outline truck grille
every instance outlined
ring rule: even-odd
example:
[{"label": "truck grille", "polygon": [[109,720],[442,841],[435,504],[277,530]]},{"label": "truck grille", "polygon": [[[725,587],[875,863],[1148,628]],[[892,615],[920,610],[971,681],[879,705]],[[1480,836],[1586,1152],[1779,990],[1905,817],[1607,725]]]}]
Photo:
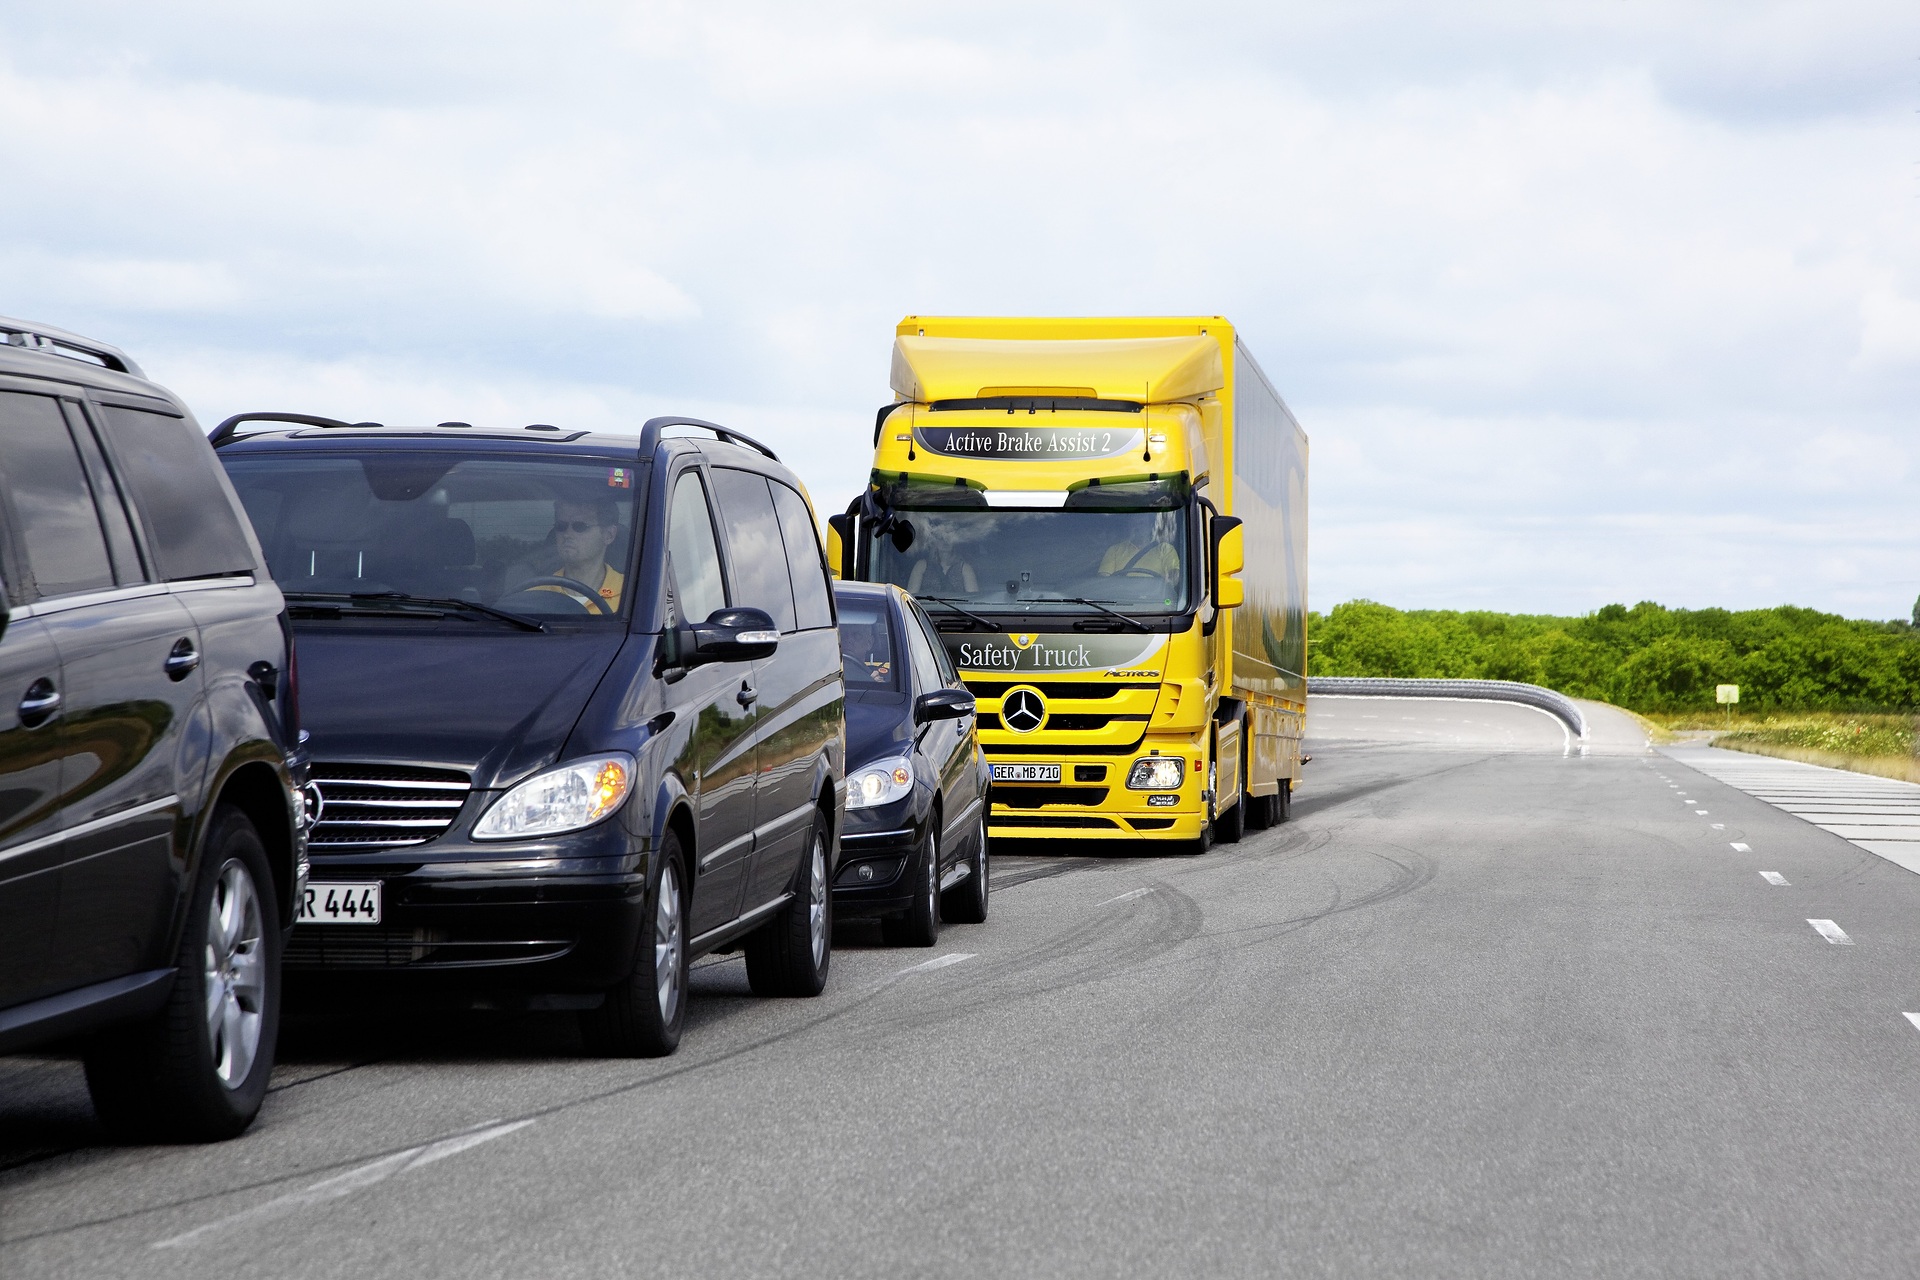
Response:
[{"label": "truck grille", "polygon": [[1050,805],[1098,806],[1106,801],[1109,789],[1105,787],[1020,784],[999,784],[992,789],[993,803],[1009,808],[1030,809]]},{"label": "truck grille", "polygon": [[312,786],[321,799],[320,814],[309,835],[309,848],[316,854],[409,846],[427,843],[445,832],[458,815],[471,788],[469,775],[458,771],[402,766],[326,763],[312,765]]}]

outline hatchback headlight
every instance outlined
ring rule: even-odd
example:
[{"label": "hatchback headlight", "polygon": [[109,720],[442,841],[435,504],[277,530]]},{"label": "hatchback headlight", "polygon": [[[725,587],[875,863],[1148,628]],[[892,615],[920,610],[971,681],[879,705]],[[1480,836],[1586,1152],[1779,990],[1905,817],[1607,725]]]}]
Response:
[{"label": "hatchback headlight", "polygon": [[1142,790],[1173,790],[1181,787],[1184,777],[1184,766],[1181,758],[1169,756],[1156,756],[1139,759],[1133,765],[1126,784],[1129,789]]},{"label": "hatchback headlight", "polygon": [[879,762],[857,771],[849,780],[847,806],[849,810],[869,808],[889,803],[910,794],[914,779],[910,761],[906,757]]},{"label": "hatchback headlight", "polygon": [[590,826],[616,811],[631,790],[635,760],[623,753],[587,757],[546,771],[512,788],[491,806],[472,832],[476,840],[529,838],[566,832]]}]

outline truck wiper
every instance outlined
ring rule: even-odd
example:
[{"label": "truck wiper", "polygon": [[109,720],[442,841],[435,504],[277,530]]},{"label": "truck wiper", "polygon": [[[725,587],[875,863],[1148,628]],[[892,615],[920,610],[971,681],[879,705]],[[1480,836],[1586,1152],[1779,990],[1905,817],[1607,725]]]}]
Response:
[{"label": "truck wiper", "polygon": [[[543,633],[547,631],[546,625],[538,620],[481,603],[457,598],[429,598],[398,591],[386,591],[374,593],[321,593],[285,592],[288,601],[327,603],[343,602],[352,607],[362,608],[384,604],[418,607],[425,610],[455,610],[488,616],[523,629]],[[405,608],[391,611],[397,614],[409,612]]]},{"label": "truck wiper", "polygon": [[993,623],[979,615],[963,607],[955,599],[942,597],[918,596],[914,597],[924,602],[931,602],[944,605],[951,610],[971,620],[990,632],[998,629]]},{"label": "truck wiper", "polygon": [[1080,597],[1067,597],[1066,600],[1094,608],[1136,628],[1143,633],[1150,633],[1153,628],[1136,618],[1107,607],[1099,601]]}]

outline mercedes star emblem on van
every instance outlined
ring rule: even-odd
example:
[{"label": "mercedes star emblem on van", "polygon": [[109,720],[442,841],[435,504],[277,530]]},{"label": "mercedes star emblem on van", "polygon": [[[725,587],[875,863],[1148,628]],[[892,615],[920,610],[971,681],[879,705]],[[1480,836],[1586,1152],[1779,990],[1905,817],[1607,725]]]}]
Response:
[{"label": "mercedes star emblem on van", "polygon": [[1022,688],[1010,692],[1002,702],[1002,721],[1009,730],[1020,733],[1027,733],[1039,728],[1045,719],[1045,706],[1040,694],[1034,690]]}]

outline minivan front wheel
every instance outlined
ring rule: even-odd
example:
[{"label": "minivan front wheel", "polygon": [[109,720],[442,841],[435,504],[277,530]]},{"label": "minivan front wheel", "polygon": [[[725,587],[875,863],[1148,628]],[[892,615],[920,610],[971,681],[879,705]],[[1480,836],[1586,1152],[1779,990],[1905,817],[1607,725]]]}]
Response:
[{"label": "minivan front wheel", "polygon": [[176,959],[176,977],[165,1008],[148,1022],[93,1039],[85,1054],[86,1077],[98,1114],[109,1129],[126,1136],[205,1141],[236,1136],[252,1122],[264,1098],[272,1068],[279,1015],[279,920],[263,846],[251,820],[236,807],[221,805],[212,816]]},{"label": "minivan front wheel", "polygon": [[755,995],[813,997],[824,991],[831,957],[832,903],[828,879],[828,835],[825,817],[816,812],[792,896],[786,906],[767,924],[746,939],[744,951],[750,987]]},{"label": "minivan front wheel", "polygon": [[582,1015],[582,1035],[590,1051],[613,1057],[660,1057],[673,1053],[681,1036],[687,999],[684,868],[677,834],[669,830],[661,841],[659,877],[647,901],[633,972],[608,992],[603,1005]]}]

